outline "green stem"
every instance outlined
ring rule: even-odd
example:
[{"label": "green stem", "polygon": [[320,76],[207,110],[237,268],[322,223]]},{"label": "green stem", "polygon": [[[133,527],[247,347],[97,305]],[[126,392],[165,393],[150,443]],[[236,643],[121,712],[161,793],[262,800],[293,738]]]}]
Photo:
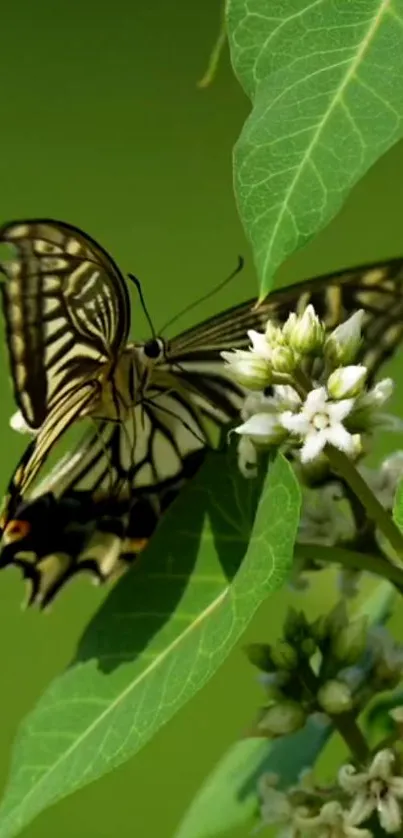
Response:
[{"label": "green stem", "polygon": [[386,559],[382,556],[371,555],[350,550],[339,547],[305,543],[297,543],[295,547],[295,555],[297,559],[318,561],[322,562],[338,564],[350,569],[369,572],[388,580],[397,588],[403,592],[403,571],[398,567]]},{"label": "green stem", "polygon": [[333,470],[341,475],[364,506],[369,516],[376,524],[395,551],[401,562],[403,562],[403,536],[393,519],[378,500],[369,487],[352,461],[348,458],[346,454],[331,445],[327,445],[325,450]]},{"label": "green stem", "polygon": [[204,89],[211,85],[215,77],[220,59],[226,40],[225,2],[222,5],[220,26],[218,35],[211,52],[206,70],[202,78],[197,83],[197,87],[200,89]]},{"label": "green stem", "polygon": [[[353,712],[349,711],[344,713],[339,714],[329,715],[334,726],[346,743],[352,754],[358,762],[363,763],[367,761],[370,754],[370,750],[366,739],[356,721]],[[314,698],[316,698],[320,687],[320,682],[308,662],[300,661],[298,665],[298,675],[305,686]]]}]

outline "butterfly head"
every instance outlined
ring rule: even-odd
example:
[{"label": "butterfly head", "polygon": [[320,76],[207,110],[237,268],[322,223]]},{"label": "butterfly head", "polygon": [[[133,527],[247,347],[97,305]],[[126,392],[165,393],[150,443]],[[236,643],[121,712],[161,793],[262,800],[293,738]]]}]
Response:
[{"label": "butterfly head", "polygon": [[144,343],[142,347],[143,354],[148,362],[154,363],[162,359],[165,355],[165,343],[161,338],[153,337]]}]

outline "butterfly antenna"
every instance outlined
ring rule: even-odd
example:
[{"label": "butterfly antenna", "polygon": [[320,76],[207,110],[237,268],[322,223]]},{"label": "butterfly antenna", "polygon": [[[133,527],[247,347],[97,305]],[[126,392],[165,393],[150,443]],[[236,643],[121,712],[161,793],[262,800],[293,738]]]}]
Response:
[{"label": "butterfly antenna", "polygon": [[170,326],[185,314],[213,296],[225,287],[229,282],[233,280],[236,275],[240,273],[244,266],[244,258],[240,255],[238,258],[238,264],[235,270],[214,288],[203,296],[187,306],[170,320],[164,324],[163,328],[158,331],[161,336],[169,326]]},{"label": "butterfly antenna", "polygon": [[150,315],[147,308],[139,279],[132,274],[128,273],[128,277],[134,284],[137,290],[142,308],[150,328],[151,333],[153,338],[157,337]]}]

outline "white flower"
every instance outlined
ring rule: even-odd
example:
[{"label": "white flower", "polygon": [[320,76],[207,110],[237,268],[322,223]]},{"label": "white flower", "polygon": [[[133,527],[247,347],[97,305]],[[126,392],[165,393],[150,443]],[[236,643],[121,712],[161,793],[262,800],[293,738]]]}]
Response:
[{"label": "white flower", "polygon": [[280,444],[287,437],[287,432],[279,420],[278,413],[271,411],[256,413],[235,429],[236,434],[246,434],[257,446],[268,446]]},{"label": "white flower", "polygon": [[339,483],[331,483],[319,489],[309,489],[305,488],[302,497],[302,509],[298,532],[298,542],[313,542],[317,544],[334,545],[353,538],[356,533],[354,521],[350,506],[343,504],[343,493]]},{"label": "white flower", "polygon": [[365,313],[362,308],[354,314],[345,322],[341,324],[329,334],[325,342],[325,353],[328,359],[335,365],[348,364],[352,362],[355,358],[361,343],[361,335],[362,321]]},{"label": "white flower", "polygon": [[402,817],[400,801],[403,797],[403,777],[393,774],[392,767],[396,757],[390,749],[383,749],[376,754],[367,772],[359,772],[351,765],[345,765],[340,769],[338,778],[341,788],[353,797],[350,815],[356,823],[361,823],[367,820],[376,811],[382,828],[390,834],[400,830],[402,822]]},{"label": "white flower", "polygon": [[262,820],[267,825],[274,824],[278,827],[276,831],[277,838],[293,838],[299,831],[295,820],[300,816],[309,816],[309,809],[304,806],[294,806],[287,794],[273,787],[275,783],[275,778],[271,775],[265,774],[258,779],[258,793],[261,801],[260,812]]},{"label": "white flower", "polygon": [[329,401],[325,387],[321,387],[313,390],[309,393],[299,413],[295,414],[290,411],[286,411],[280,415],[280,421],[283,427],[298,437],[303,443],[300,454],[301,462],[305,463],[314,460],[323,450],[327,444],[333,445],[350,456],[354,453],[355,445],[352,435],[347,431],[343,424],[343,420],[350,414],[354,404],[354,399],[346,399],[335,402]]},{"label": "white flower", "polygon": [[268,360],[254,352],[242,350],[234,350],[230,352],[225,351],[220,354],[228,365],[230,372],[239,383],[249,389],[253,389],[262,390],[271,383],[271,368]]},{"label": "white flower", "polygon": [[328,801],[322,805],[320,812],[317,816],[305,818],[301,815],[296,819],[296,824],[304,834],[313,834],[320,838],[371,838],[372,834],[369,830],[357,827],[356,823],[351,816],[351,813],[344,810],[338,801]]},{"label": "white flower", "polygon": [[283,328],[283,335],[287,340],[292,349],[297,353],[306,354],[312,354],[320,350],[323,344],[325,332],[323,325],[317,316],[312,305],[308,305],[301,316],[291,313]]},{"label": "white flower", "polygon": [[368,372],[365,366],[361,365],[351,365],[336,369],[329,377],[327,384],[327,389],[330,396],[335,399],[341,399],[355,397],[361,394],[363,390],[365,380],[367,376]]},{"label": "white flower", "polygon": [[21,411],[17,410],[12,416],[9,423],[11,428],[15,431],[19,433],[25,434],[29,434],[33,436],[37,433],[37,431],[29,427],[25,421]]}]

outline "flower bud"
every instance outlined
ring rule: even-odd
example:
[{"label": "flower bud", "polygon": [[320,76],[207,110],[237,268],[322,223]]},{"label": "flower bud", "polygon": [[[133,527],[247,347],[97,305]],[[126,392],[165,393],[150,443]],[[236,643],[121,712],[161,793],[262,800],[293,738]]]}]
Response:
[{"label": "flower bud", "polygon": [[254,352],[239,350],[235,350],[232,352],[221,352],[223,358],[228,364],[229,370],[236,380],[243,386],[251,390],[262,390],[270,384],[272,379],[272,373],[269,361]]},{"label": "flower bud", "polygon": [[259,730],[263,731],[269,735],[274,737],[286,735],[292,733],[301,728],[305,724],[306,718],[306,711],[296,702],[289,700],[285,700],[271,706],[265,713],[258,725]]},{"label": "flower bud", "polygon": [[298,657],[296,651],[290,644],[283,640],[279,640],[273,647],[271,651],[271,655],[273,663],[278,669],[293,670],[296,666],[298,662]]},{"label": "flower bud", "polygon": [[247,334],[252,344],[252,350],[253,354],[257,355],[261,358],[269,362],[270,362],[271,358],[271,347],[264,334],[256,331],[257,330],[248,330]]},{"label": "flower bud", "polygon": [[361,343],[361,332],[362,322],[364,315],[364,310],[361,309],[354,314],[345,322],[341,324],[330,333],[325,342],[325,354],[330,363],[334,366],[349,364],[353,362],[356,356]]},{"label": "flower bud", "polygon": [[271,648],[268,644],[258,643],[250,643],[245,648],[245,652],[250,662],[253,665],[264,672],[273,672],[274,668],[271,655]]},{"label": "flower bud", "polygon": [[331,398],[338,400],[346,398],[353,398],[359,396],[363,391],[365,382],[368,372],[365,366],[361,365],[341,367],[335,370],[329,377],[327,384],[327,390]]},{"label": "flower bud", "polygon": [[320,705],[327,714],[334,715],[349,711],[353,705],[352,696],[350,691],[346,684],[336,680],[329,680],[321,687],[318,693],[318,701]]},{"label": "flower bud", "polygon": [[307,636],[309,632],[309,626],[305,615],[303,611],[298,611],[292,607],[290,607],[287,612],[283,630],[285,639],[293,644],[298,637]]},{"label": "flower bud", "polygon": [[284,441],[288,435],[288,431],[281,425],[277,414],[273,412],[262,412],[253,415],[241,425],[234,429],[237,434],[247,434],[257,447],[268,447],[278,445]]},{"label": "flower bud", "polygon": [[273,348],[271,360],[272,368],[274,372],[283,373],[291,373],[295,368],[297,360],[293,351],[289,346],[277,346]]},{"label": "flower bud", "polygon": [[268,345],[272,348],[284,344],[284,340],[281,328],[273,323],[273,321],[269,320],[266,327],[265,334],[265,339]]},{"label": "flower bud", "polygon": [[365,617],[361,617],[354,620],[343,628],[333,636],[331,648],[333,654],[339,662],[345,665],[352,665],[361,657],[366,647],[367,629],[367,621]]},{"label": "flower bud", "polygon": [[287,334],[289,344],[296,353],[305,354],[315,354],[322,348],[324,340],[325,333],[323,325],[317,316],[312,305],[308,305],[302,315],[294,320],[290,320],[291,314],[282,332]]}]

